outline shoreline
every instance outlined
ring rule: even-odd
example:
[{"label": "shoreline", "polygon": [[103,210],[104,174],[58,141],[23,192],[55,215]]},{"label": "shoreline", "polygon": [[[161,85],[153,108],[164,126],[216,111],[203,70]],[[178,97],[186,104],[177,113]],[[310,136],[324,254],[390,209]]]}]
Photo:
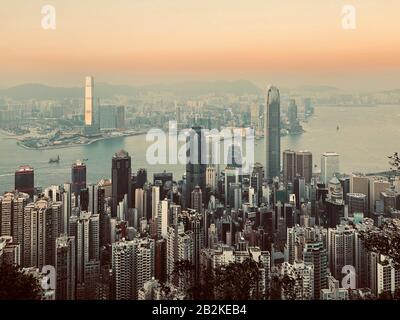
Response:
[{"label": "shoreline", "polygon": [[5,138],[13,139],[17,140],[16,145],[27,150],[35,150],[39,151],[46,150],[50,150],[61,149],[77,147],[90,145],[99,141],[107,140],[112,139],[119,138],[123,138],[131,136],[137,136],[144,135],[147,133],[145,132],[141,132],[119,135],[121,136],[111,136],[95,138],[87,142],[83,143],[77,143],[69,144],[57,145],[42,147],[36,148],[38,147],[30,147],[25,145],[21,143],[21,139],[19,139],[17,135],[6,134],[8,133],[0,128],[0,133],[4,133],[7,137]]}]

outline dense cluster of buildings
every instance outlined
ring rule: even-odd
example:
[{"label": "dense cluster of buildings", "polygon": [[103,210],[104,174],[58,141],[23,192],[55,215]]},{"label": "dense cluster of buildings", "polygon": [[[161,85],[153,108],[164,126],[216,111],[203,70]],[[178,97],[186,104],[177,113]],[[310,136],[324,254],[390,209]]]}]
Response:
[{"label": "dense cluster of buildings", "polygon": [[[149,179],[146,169],[132,170],[134,161],[126,150],[117,151],[112,158],[110,178],[91,185],[86,178],[86,164],[82,161],[71,165],[71,182],[42,188],[34,188],[34,169],[24,165],[16,170],[14,188],[0,197],[0,264],[16,264],[40,277],[44,266],[54,266],[56,273],[55,286],[45,292],[46,299],[182,299],[186,297],[185,280],[174,272],[177,262],[187,261],[199,278],[202,269],[222,267],[252,259],[257,262],[261,276],[257,289],[267,298],[273,279],[289,278],[294,282],[290,296],[299,299],[350,299],[354,290],[361,296],[377,297],[386,292],[393,293],[400,288],[400,272],[394,268],[389,258],[367,250],[360,236],[361,232],[380,225],[387,219],[399,218],[400,209],[400,179],[359,174],[344,175],[340,173],[339,155],[329,151],[321,155],[321,172],[313,172],[313,155],[307,151],[280,150],[281,129],[280,96],[278,88],[269,86],[262,118],[265,141],[265,164],[254,163],[250,173],[242,172],[240,162],[233,159],[223,168],[217,164],[202,163],[202,149],[189,148],[189,161],[186,166],[186,174],[180,179],[174,180],[172,173],[160,172]],[[344,266],[354,267],[355,284],[350,290],[342,285]],[[85,124],[92,127],[92,100],[86,101]],[[201,126],[194,126],[191,134],[201,140]],[[282,289],[279,294],[282,299],[290,299],[288,291]],[[92,79],[87,79],[87,96],[91,95]],[[254,115],[253,120],[258,123],[259,117]],[[169,286],[168,295],[163,288]]]}]

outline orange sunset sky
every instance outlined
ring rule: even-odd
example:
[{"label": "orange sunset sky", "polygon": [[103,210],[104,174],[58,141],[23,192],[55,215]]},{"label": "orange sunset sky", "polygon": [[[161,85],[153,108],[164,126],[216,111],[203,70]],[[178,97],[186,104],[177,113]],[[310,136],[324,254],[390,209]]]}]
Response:
[{"label": "orange sunset sky", "polygon": [[[400,88],[400,0],[350,0],[346,1],[326,0],[109,0],[0,0],[0,86],[4,87],[29,82],[36,82],[59,86],[82,85],[83,77],[88,74],[94,75],[97,81],[114,83],[135,84],[186,80],[247,79],[259,84],[269,82],[292,87],[307,84],[327,84],[352,89],[387,89]],[[44,30],[41,26],[41,7],[46,4],[54,5],[56,12],[57,30]],[[342,7],[347,4],[354,5],[357,11],[357,26],[355,30],[342,30]]]}]

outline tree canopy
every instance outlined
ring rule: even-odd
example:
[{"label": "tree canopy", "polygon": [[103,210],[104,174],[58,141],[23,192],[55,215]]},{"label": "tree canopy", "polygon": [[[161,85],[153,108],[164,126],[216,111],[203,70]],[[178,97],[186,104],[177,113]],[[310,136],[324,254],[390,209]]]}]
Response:
[{"label": "tree canopy", "polygon": [[2,264],[0,267],[0,300],[39,300],[41,297],[42,291],[39,283],[37,279],[33,276],[29,274],[23,273],[19,267],[14,266],[6,264]]}]

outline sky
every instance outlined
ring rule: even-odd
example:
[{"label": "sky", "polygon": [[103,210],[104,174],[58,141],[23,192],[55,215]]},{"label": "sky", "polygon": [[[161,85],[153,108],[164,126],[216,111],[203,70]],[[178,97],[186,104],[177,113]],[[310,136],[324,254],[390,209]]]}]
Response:
[{"label": "sky", "polygon": [[[192,80],[228,80],[247,79],[261,85],[269,83],[291,87],[314,84],[334,85],[342,88],[368,90],[372,88],[385,89],[400,88],[400,18],[400,1],[393,0],[214,0],[0,0],[0,88],[28,82],[42,83],[58,86],[70,86],[83,85],[84,75],[93,75],[97,81],[124,84],[138,84]],[[56,13],[56,30],[46,30],[42,28],[42,6],[48,4],[54,6]],[[356,10],[356,28],[348,31],[342,28],[342,9],[344,5],[353,5]]]}]

